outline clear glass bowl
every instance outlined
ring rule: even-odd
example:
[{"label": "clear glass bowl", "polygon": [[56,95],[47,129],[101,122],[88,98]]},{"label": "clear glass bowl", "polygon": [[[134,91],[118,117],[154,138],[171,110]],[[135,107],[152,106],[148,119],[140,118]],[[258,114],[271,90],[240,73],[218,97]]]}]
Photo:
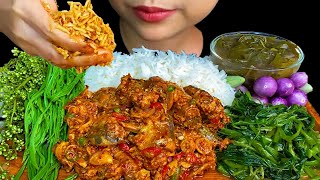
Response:
[{"label": "clear glass bowl", "polygon": [[[269,75],[275,78],[289,77],[292,74],[298,71],[304,59],[304,54],[301,48],[293,42],[280,36],[262,32],[246,31],[235,32],[225,33],[218,36],[211,42],[210,47],[211,52],[210,57],[214,64],[218,65],[219,69],[223,70],[229,75],[238,75],[243,76],[246,80],[245,84],[250,86],[255,79],[265,75]],[[281,53],[285,57],[291,57],[289,58],[279,58]],[[288,53],[290,48],[292,53]]]}]

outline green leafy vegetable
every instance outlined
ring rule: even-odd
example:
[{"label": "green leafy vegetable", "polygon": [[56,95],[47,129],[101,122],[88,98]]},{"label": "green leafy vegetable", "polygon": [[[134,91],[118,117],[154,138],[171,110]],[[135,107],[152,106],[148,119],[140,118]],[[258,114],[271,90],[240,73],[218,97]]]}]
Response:
[{"label": "green leafy vegetable", "polygon": [[217,152],[218,166],[218,170],[225,174],[230,175],[236,179],[298,179],[305,175],[311,178],[318,178],[319,176],[316,172],[320,167],[320,133],[314,130],[315,122],[314,118],[308,113],[305,107],[296,105],[288,107],[282,105],[272,106],[268,106],[256,103],[252,100],[250,95],[239,92],[237,94],[232,106],[226,107],[226,111],[232,120],[227,126],[219,131],[218,135],[222,137],[228,137],[232,139],[232,143],[226,150]]}]

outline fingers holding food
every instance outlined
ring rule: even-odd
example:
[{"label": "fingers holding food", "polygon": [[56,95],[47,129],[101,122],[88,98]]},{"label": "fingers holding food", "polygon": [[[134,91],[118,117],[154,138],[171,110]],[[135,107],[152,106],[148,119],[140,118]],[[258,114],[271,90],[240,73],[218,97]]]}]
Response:
[{"label": "fingers holding food", "polygon": [[[70,52],[79,52],[83,54],[90,54],[94,52],[94,49],[87,43],[86,43],[84,38],[80,36],[75,36],[71,38],[70,37],[69,33],[64,32],[59,29],[55,28],[60,25],[56,24],[56,25],[52,25],[56,27],[54,28],[52,28],[49,34],[50,41],[58,48],[60,48]],[[55,24],[55,22],[52,22],[52,24]]]},{"label": "fingers holding food", "polygon": [[113,58],[112,52],[114,51],[116,45],[114,41],[114,35],[109,25],[104,23],[102,18],[97,15],[94,11],[90,0],[87,0],[84,6],[79,2],[68,2],[71,10],[57,11],[50,11],[49,13],[53,21],[50,25],[51,29],[50,38],[58,53],[59,53],[69,62],[71,66],[77,67],[82,66],[97,65],[97,64],[104,65],[109,64]]},{"label": "fingers holding food", "polygon": [[[78,36],[70,37],[70,32],[64,28],[58,28],[63,26],[59,25],[59,23],[56,23],[55,14],[59,14],[58,8],[55,0],[42,0],[38,1],[32,1],[29,5],[30,7],[26,6],[22,3],[14,3],[13,8],[18,15],[20,16],[23,21],[31,27],[44,38],[56,46],[58,46],[68,50],[76,52],[77,51],[85,53],[93,53],[93,48],[88,45],[88,44],[84,42],[84,37]],[[52,61],[60,61],[57,59],[52,59]],[[41,19],[36,18],[34,17],[39,17],[40,15]],[[35,8],[38,11],[34,11]]]},{"label": "fingers holding food", "polygon": [[73,56],[69,59],[67,60],[69,63],[70,67],[78,67],[86,68],[87,66],[94,65],[106,65],[110,63],[113,58],[113,53],[106,49],[99,49],[98,48],[97,53],[87,54],[75,56]]},{"label": "fingers holding food", "polygon": [[[105,65],[110,63],[110,62],[113,58],[112,52],[108,50],[98,50],[98,53],[95,53],[80,55],[76,53],[66,60],[61,53],[64,53],[62,52],[58,53],[56,49],[52,46],[52,47],[49,52],[51,53],[44,54],[41,56],[47,59],[52,64],[64,69],[75,67],[78,72],[81,72],[88,67],[92,65]],[[41,54],[41,52],[38,53]]]},{"label": "fingers holding food", "polygon": [[42,5],[45,9],[47,11],[58,11],[58,8],[56,0],[40,0],[40,1]]},{"label": "fingers holding food", "polygon": [[91,1],[87,0],[84,6],[79,2],[67,2],[70,6],[70,10],[65,10],[59,11],[55,0],[31,0],[19,1],[7,0],[0,3],[0,31],[4,33],[7,37],[23,50],[32,55],[37,55],[43,57],[53,64],[62,68],[80,67],[100,64],[107,65],[113,58],[113,52],[115,48],[114,35],[108,24],[105,24],[101,18],[94,13],[92,6]]},{"label": "fingers holding food", "polygon": [[46,37],[37,31],[29,24],[24,21],[17,21],[14,25],[15,27],[10,30],[6,31],[5,32],[9,39],[16,44],[22,49],[26,52],[31,55],[43,57],[53,64],[58,66],[64,68],[68,67],[69,62],[63,58],[63,56],[57,52],[49,41],[47,41]]},{"label": "fingers holding food", "polygon": [[[26,0],[24,1],[14,1],[9,9],[10,9],[11,14],[10,12],[11,19],[8,20],[9,24],[13,24],[19,21],[23,21],[35,30],[40,34],[42,34],[44,37],[49,35],[50,30],[49,25],[52,20],[49,13],[47,12],[56,12],[58,8],[57,5],[54,0]],[[13,27],[8,27],[11,28]]]}]

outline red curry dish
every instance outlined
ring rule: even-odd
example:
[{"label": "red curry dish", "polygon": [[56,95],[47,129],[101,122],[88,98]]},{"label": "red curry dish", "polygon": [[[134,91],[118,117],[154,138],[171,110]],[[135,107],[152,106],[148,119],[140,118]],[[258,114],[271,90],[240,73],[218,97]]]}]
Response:
[{"label": "red curry dish", "polygon": [[224,108],[219,100],[205,91],[192,86],[182,88],[173,83],[165,81],[158,77],[153,77],[147,80],[133,79],[130,74],[122,77],[119,87],[103,88],[94,93],[86,90],[66,106],[67,114],[65,118],[68,125],[68,142],[58,142],[54,148],[54,152],[58,160],[67,171],[75,170],[80,179],[159,179],[191,179],[202,174],[211,169],[215,169],[216,163],[215,148],[223,149],[229,143],[228,139],[221,140],[216,136],[216,132],[229,122],[230,118],[224,113]]}]

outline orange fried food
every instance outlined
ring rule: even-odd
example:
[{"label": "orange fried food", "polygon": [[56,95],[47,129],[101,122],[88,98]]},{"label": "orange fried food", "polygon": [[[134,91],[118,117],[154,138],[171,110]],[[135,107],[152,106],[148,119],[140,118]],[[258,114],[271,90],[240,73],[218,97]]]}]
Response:
[{"label": "orange fried food", "polygon": [[[64,33],[68,34],[68,36],[76,42],[85,43],[86,45],[85,47],[78,50],[78,51],[71,49],[66,49],[63,44],[54,44],[57,51],[67,60],[74,61],[78,61],[74,64],[86,64],[95,65],[97,64],[102,65],[106,65],[110,63],[113,58],[112,54],[116,46],[114,39],[114,35],[109,25],[104,23],[103,19],[96,14],[93,10],[93,7],[91,3],[91,0],[87,0],[84,6],[79,2],[68,1],[69,7],[70,5],[70,10],[56,11],[50,11],[50,14],[54,22],[54,28],[58,29]],[[79,63],[83,59],[91,59],[87,57],[91,57],[92,63],[87,62]],[[84,69],[88,67],[81,67]]]},{"label": "orange fried food", "polygon": [[68,171],[76,170],[80,179],[156,179],[160,180],[177,179],[192,179],[214,169],[216,165],[216,159],[215,150],[225,148],[230,140],[222,139],[215,135],[217,131],[230,121],[229,117],[224,113],[223,107],[218,99],[195,87],[186,87],[187,91],[173,83],[165,81],[158,77],[152,77],[148,80],[134,79],[129,75],[121,78],[121,84],[117,87],[103,88],[94,93],[87,90],[66,105],[67,115],[65,119],[68,125],[68,141],[61,141],[54,146],[54,153],[64,169]]}]

